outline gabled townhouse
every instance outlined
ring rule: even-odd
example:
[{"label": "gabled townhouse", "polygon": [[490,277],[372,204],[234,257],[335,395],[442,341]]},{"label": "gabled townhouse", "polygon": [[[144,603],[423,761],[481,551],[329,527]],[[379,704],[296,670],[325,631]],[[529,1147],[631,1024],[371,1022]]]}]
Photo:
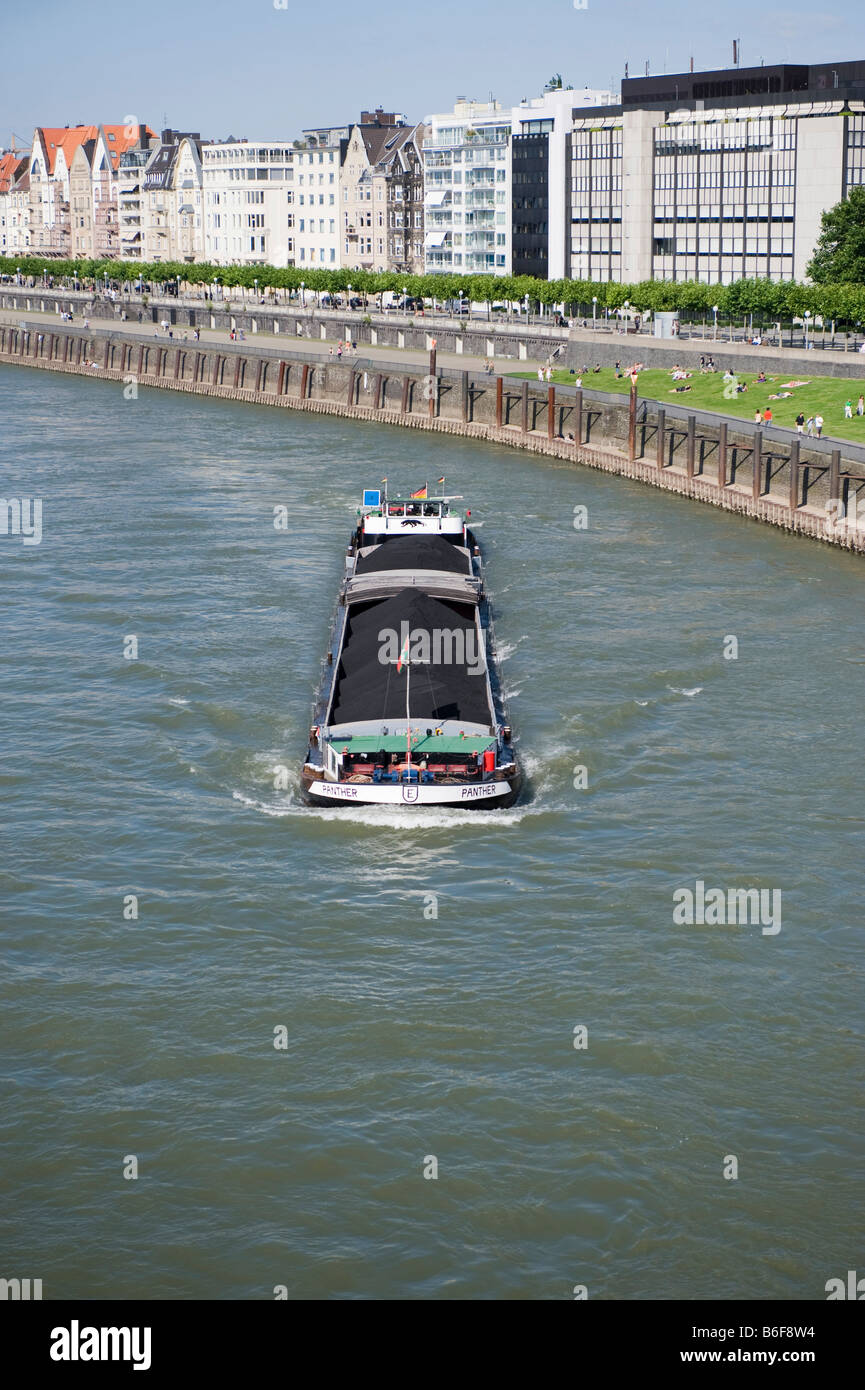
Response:
[{"label": "gabled townhouse", "polygon": [[[28,156],[12,151],[0,155],[0,256],[15,256],[29,253],[29,199]],[[26,186],[22,188],[22,180],[26,180]],[[21,217],[22,210],[25,214],[22,222]]]},{"label": "gabled townhouse", "polygon": [[[29,164],[30,236],[32,251],[48,256],[117,256],[119,248],[117,181],[121,156],[129,150],[146,149],[155,134],[142,124],[118,125],[81,125],[73,127],[35,129]],[[75,208],[73,216],[72,197],[73,166],[75,166]]]},{"label": "gabled townhouse", "polygon": [[161,133],[160,142],[151,153],[141,174],[140,189],[140,239],[133,241],[136,228],[130,228],[130,242],[136,249],[128,253],[147,262],[190,261],[203,259],[203,246],[201,137],[198,132],[183,132],[167,129]]},{"label": "gabled townhouse", "polygon": [[340,141],[339,207],[340,244],[339,253],[343,268],[357,270],[384,270],[387,266],[388,212],[386,178],[383,170],[378,167],[386,145],[410,129],[405,116],[385,112],[379,107],[375,112],[363,111],[359,122],[351,126],[348,138]]},{"label": "gabled townhouse", "polygon": [[386,235],[384,265],[376,264],[376,268],[400,273],[420,275],[424,273],[424,203],[423,142],[427,128],[421,123],[398,131],[386,141],[373,174],[375,206],[384,203]]}]

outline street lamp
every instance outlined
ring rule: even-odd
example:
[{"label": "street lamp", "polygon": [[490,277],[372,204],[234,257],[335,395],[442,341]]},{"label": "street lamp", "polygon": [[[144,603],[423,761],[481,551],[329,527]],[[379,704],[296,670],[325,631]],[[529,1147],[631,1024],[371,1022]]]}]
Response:
[{"label": "street lamp", "polygon": [[351,310],[351,303],[352,287],[350,283],[347,286],[347,307]]},{"label": "street lamp", "polygon": [[258,279],[254,277],[254,297],[257,302],[258,299]]},{"label": "street lamp", "polygon": [[527,317],[527,324],[530,324],[529,305],[529,294],[527,291],[524,297],[524,304],[525,310]]},{"label": "street lamp", "polygon": [[302,309],[305,308],[305,282],[300,282],[301,298],[301,305]]},{"label": "street lamp", "polygon": [[459,313],[461,318],[462,312],[462,302],[464,297],[464,293],[461,288],[458,292],[459,298]]},{"label": "street lamp", "polygon": [[809,320],[811,316],[811,311],[806,309],[804,312],[804,320],[803,324],[804,330],[804,344],[806,351],[809,345],[808,340],[808,332]]},{"label": "street lamp", "polygon": [[598,299],[596,295],[592,297],[593,326],[593,330],[597,329],[596,328],[597,314],[597,309]]},{"label": "street lamp", "polygon": [[403,301],[402,308],[405,312],[406,305],[407,291],[407,287],[403,286],[402,291],[403,297]]},{"label": "street lamp", "polygon": [[719,309],[719,305],[713,305],[712,310],[714,317],[714,323],[713,340],[717,340],[717,317]]}]

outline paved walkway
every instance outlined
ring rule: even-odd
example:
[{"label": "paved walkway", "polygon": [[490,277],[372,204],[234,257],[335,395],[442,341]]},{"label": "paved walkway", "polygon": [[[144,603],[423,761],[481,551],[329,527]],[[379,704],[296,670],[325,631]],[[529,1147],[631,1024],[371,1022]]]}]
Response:
[{"label": "paved walkway", "polygon": [[[273,334],[264,332],[248,333],[238,346],[252,349],[257,345],[273,349],[282,347],[287,351],[302,351],[311,358],[337,361],[335,346],[344,337],[335,324],[333,339],[324,340],[288,333]],[[191,329],[179,325],[174,328],[172,340],[154,325],[137,323],[137,316],[124,322],[115,317],[99,317],[90,314],[88,321],[94,329],[109,329],[147,340],[158,339],[173,346],[184,341],[194,342]],[[359,342],[356,354],[345,354],[344,360],[385,361],[392,363],[396,358],[408,367],[420,367],[429,364],[429,353],[423,350],[403,349],[390,345],[374,346]],[[83,330],[83,316],[76,315],[71,325],[55,312],[31,310],[22,312],[1,309],[0,322],[15,325],[26,322],[47,331],[53,328],[60,330]],[[437,366],[482,372],[486,360],[483,356],[451,353],[438,350]],[[234,345],[229,330],[201,328],[200,341],[205,343]],[[495,358],[497,369],[501,372],[523,368],[536,369],[540,359],[521,361],[513,357],[503,358]]]}]

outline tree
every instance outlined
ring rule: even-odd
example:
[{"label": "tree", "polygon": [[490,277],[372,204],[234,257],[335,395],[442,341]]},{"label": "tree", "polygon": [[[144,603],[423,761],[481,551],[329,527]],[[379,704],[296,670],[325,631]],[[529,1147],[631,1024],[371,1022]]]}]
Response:
[{"label": "tree", "polygon": [[822,214],[822,228],[813,257],[807,268],[807,274],[815,284],[862,284],[865,280],[865,184],[852,188],[847,198]]}]

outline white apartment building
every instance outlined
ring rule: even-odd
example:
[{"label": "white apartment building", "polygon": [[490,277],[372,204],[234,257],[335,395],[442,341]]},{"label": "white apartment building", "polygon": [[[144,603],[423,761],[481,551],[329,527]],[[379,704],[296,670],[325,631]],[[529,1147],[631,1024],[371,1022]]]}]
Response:
[{"label": "white apartment building", "polygon": [[510,117],[497,102],[483,103],[458,98],[453,111],[428,117],[423,149],[425,187],[424,192],[425,272],[504,275],[510,272],[511,216],[511,192],[509,151]]},{"label": "white apartment building", "polygon": [[302,147],[294,150],[296,227],[294,265],[303,269],[336,269],[341,264],[340,249],[339,197],[340,185],[340,146],[330,145],[318,148]]},{"label": "white apartment building", "polygon": [[203,145],[201,150],[203,211],[203,257],[206,262],[217,264],[290,266],[296,262],[296,153],[289,141],[272,142],[243,140]]}]

